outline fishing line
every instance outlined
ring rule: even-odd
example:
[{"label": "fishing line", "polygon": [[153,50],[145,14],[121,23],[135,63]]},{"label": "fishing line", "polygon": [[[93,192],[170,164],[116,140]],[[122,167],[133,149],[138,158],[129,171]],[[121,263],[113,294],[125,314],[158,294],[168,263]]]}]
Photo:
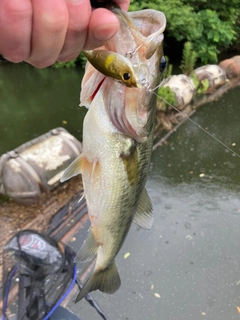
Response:
[{"label": "fishing line", "polygon": [[[143,77],[142,79],[138,79],[140,80],[140,84],[145,88],[147,92],[151,92],[154,94],[171,107],[180,114],[182,115],[192,123],[208,135],[216,141],[223,146],[233,154],[238,157],[240,158],[240,155],[229,147],[224,143],[216,137],[201,126],[189,117],[187,116],[181,111],[172,105],[162,97],[155,92],[155,90],[159,88],[161,85],[163,81],[157,86],[153,88],[150,88],[150,84],[147,81],[147,77],[145,78]],[[146,41],[139,46],[133,50],[128,51],[125,55],[125,56],[130,58],[131,59]],[[150,39],[146,42],[149,43],[152,39],[152,37],[150,37]]]},{"label": "fishing line", "polygon": [[145,40],[144,42],[134,49],[129,51],[125,54],[125,57],[127,57],[131,59],[136,53],[140,48],[146,44],[147,44],[154,39],[154,35],[151,36],[153,37],[149,37],[151,38]]},{"label": "fishing line", "polygon": [[[141,77],[141,79],[139,79],[139,84],[143,87],[144,87],[147,92],[150,92],[154,94],[171,107],[180,114],[182,115],[192,123],[208,135],[216,141],[223,146],[233,154],[238,157],[240,158],[240,155],[229,147],[219,139],[205,129],[196,122],[189,117],[184,114],[184,113],[174,106],[172,105],[162,97],[155,92],[155,90],[159,88],[162,84],[163,82],[164,81],[160,82],[160,84],[153,88],[150,87],[150,85],[147,80],[147,74],[143,73]],[[133,50],[127,52],[125,56],[129,56],[130,54],[130,58],[132,58],[134,54],[138,51],[141,46],[140,44],[140,46]],[[136,69],[138,65],[134,65],[134,66]]]},{"label": "fishing line", "polygon": [[211,137],[216,141],[219,143],[231,152],[236,156],[240,158],[240,155],[233,150],[216,137],[201,126],[196,122],[187,116],[181,111],[172,105],[167,101],[155,92],[152,90],[155,90],[157,87],[153,89],[150,89],[146,88],[146,91],[152,92],[154,94],[167,104],[170,106],[180,114],[186,117],[189,121],[195,125],[200,129]]}]

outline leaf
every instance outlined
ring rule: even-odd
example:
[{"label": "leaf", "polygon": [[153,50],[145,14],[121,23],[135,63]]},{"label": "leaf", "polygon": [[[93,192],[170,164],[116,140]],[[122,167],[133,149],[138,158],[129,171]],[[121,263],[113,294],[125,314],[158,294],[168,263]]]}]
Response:
[{"label": "leaf", "polygon": [[125,253],[124,255],[124,259],[127,259],[130,255],[129,251],[128,253]]}]

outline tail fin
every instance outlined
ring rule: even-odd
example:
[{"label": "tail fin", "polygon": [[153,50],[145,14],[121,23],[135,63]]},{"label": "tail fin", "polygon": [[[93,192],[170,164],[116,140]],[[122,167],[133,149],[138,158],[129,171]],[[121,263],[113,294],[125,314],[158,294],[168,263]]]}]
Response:
[{"label": "tail fin", "polygon": [[106,269],[101,271],[95,271],[91,277],[88,280],[78,295],[75,301],[76,304],[79,301],[88,293],[95,290],[99,290],[103,292],[111,294],[116,292],[120,286],[121,284],[120,276],[116,267],[115,261],[113,261],[111,265]]}]

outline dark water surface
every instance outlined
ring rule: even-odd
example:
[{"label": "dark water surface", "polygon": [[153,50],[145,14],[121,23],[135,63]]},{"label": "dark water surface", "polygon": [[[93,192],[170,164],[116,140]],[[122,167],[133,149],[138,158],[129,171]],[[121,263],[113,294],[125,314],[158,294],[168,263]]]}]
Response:
[{"label": "dark water surface", "polygon": [[[240,158],[235,156],[224,147],[188,121],[173,135],[168,140],[168,144],[157,149],[153,154],[150,176],[147,183],[147,187],[154,206],[155,222],[151,231],[142,230],[133,225],[125,243],[117,258],[117,263],[122,281],[122,285],[118,292],[113,295],[106,295],[95,291],[93,295],[111,320],[198,320],[202,319],[219,320],[239,319],[240,295],[240,177],[239,172]],[[68,121],[66,128],[80,139],[83,110],[78,107],[81,72],[77,70],[37,70],[27,66],[0,66],[0,92],[1,102],[0,131],[0,153],[11,149],[28,140],[57,126],[62,126],[62,120]],[[224,95],[220,101],[201,107],[193,119],[236,152],[240,154],[240,89],[238,88]],[[100,318],[84,300],[75,305],[71,304],[70,309],[80,316],[82,320],[96,320]],[[127,253],[131,253],[125,260],[124,256]]]},{"label": "dark water surface", "polygon": [[[220,320],[239,319],[240,291],[240,179],[239,171],[240,158],[232,154],[224,147],[188,121],[168,140],[168,145],[157,149],[153,154],[151,171],[147,187],[154,206],[155,222],[151,231],[144,231],[133,225],[126,241],[117,258],[117,262],[122,280],[122,285],[119,291],[111,297],[97,292],[93,294],[111,319],[140,320],[150,319],[175,320],[199,320],[203,319]],[[195,122],[206,128],[235,151],[240,154],[240,89],[238,88],[224,95],[220,101],[201,107],[193,118]],[[99,319],[84,302],[72,308],[80,313],[83,319]],[[128,258],[124,259],[125,253],[131,253]]]},{"label": "dark water surface", "polygon": [[55,69],[51,68],[42,70],[34,68],[26,64],[15,65],[4,63],[0,67],[0,154],[13,149],[21,144],[38,136],[56,127],[61,126],[65,128],[81,140],[82,134],[82,123],[85,112],[84,108],[79,108],[79,95],[82,76],[84,71],[81,69],[68,70],[64,69]]}]

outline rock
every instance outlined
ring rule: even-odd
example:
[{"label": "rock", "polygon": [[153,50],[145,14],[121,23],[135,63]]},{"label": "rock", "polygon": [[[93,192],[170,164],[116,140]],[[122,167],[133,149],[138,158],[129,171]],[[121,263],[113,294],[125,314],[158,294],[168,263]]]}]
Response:
[{"label": "rock", "polygon": [[194,72],[199,82],[200,82],[206,79],[208,80],[209,84],[207,89],[206,92],[210,92],[217,88],[219,86],[225,83],[226,79],[226,74],[224,70],[221,66],[217,65],[205,65],[194,70]]},{"label": "rock", "polygon": [[238,55],[239,56],[234,56],[234,57],[230,59],[226,59],[220,62],[219,65],[225,72],[227,76],[228,79],[231,79],[236,78],[240,76],[240,56]]},{"label": "rock", "polygon": [[163,81],[162,86],[164,87],[168,87],[174,92],[176,99],[177,103],[173,106],[181,110],[188,104],[189,104],[192,99],[194,95],[196,90],[193,82],[190,78],[183,74],[178,74],[180,75],[175,75],[168,78]]}]

